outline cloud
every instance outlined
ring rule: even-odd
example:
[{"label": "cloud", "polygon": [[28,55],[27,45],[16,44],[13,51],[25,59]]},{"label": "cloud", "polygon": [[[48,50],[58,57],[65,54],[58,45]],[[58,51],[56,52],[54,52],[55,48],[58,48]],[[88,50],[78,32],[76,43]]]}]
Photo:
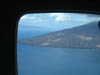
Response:
[{"label": "cloud", "polygon": [[84,21],[86,22],[90,22],[99,21],[100,20],[100,16],[98,15],[91,14],[87,14],[86,16],[85,14],[85,18]]},{"label": "cloud", "polygon": [[50,15],[51,17],[55,17],[55,21],[58,22],[62,22],[66,20],[69,20],[71,17],[67,15],[66,15],[63,13],[51,13]]},{"label": "cloud", "polygon": [[88,14],[85,16],[90,17],[100,17],[99,15],[93,14]]},{"label": "cloud", "polygon": [[22,16],[21,19],[21,20],[26,19],[36,19],[36,17],[32,16],[24,15],[26,16]]},{"label": "cloud", "polygon": [[24,24],[22,25],[28,24],[26,25],[31,25],[35,23],[43,22],[43,20],[39,17],[38,17],[31,15],[25,15],[20,18],[20,23]]}]

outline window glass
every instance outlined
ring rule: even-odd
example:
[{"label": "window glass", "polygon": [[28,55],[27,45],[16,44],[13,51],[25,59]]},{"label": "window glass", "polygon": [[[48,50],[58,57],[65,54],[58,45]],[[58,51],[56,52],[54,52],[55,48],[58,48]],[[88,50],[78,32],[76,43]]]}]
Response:
[{"label": "window glass", "polygon": [[18,23],[17,45],[17,55],[18,71],[18,75],[99,75],[100,73],[100,28],[99,30],[100,24],[100,15],[95,14],[77,13],[30,13],[32,14],[28,13],[30,14],[26,14],[21,17]]}]

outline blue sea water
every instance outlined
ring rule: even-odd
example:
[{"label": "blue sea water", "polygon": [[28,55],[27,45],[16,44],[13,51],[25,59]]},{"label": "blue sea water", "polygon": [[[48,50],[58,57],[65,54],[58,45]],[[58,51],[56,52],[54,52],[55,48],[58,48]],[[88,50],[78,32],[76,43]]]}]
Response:
[{"label": "blue sea water", "polygon": [[[64,48],[57,48],[51,47],[35,46],[27,45],[19,43],[17,43],[17,57],[18,71],[18,75],[100,75],[100,50],[98,49],[80,49]],[[17,39],[24,38],[28,38],[36,36],[41,34],[48,33],[48,30],[47,32],[43,31],[38,32],[32,31],[25,31],[23,32],[19,32],[17,37],[19,38]]]},{"label": "blue sea water", "polygon": [[57,48],[51,47],[35,46],[27,45],[19,43],[17,43],[17,55],[18,71],[18,75],[100,75],[100,50],[98,49],[80,49],[64,48]]}]

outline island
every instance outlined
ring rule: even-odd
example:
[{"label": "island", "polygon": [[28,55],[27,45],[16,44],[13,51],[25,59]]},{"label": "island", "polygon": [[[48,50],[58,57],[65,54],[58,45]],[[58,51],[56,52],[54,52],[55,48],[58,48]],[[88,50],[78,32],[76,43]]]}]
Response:
[{"label": "island", "polygon": [[98,22],[92,22],[90,23],[76,27],[68,29],[64,29],[59,31],[47,33],[42,35],[37,36],[30,38],[23,38],[20,40],[17,41],[20,43],[22,43],[30,45],[46,46],[52,47],[67,48],[100,48],[100,30],[98,26]]}]

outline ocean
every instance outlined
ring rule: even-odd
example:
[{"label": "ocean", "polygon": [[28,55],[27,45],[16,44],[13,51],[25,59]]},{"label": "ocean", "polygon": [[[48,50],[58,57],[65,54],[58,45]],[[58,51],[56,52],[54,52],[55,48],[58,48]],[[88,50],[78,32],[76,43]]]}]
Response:
[{"label": "ocean", "polygon": [[[26,45],[21,43],[17,43],[17,59],[18,71],[18,75],[100,75],[100,50],[98,49],[85,49],[69,48],[62,48],[48,47],[38,46]],[[37,33],[33,32],[26,32],[28,33],[24,32],[26,33],[20,33],[18,37],[18,39],[22,38],[26,38],[34,36],[37,36]],[[45,33],[44,31],[43,33]]]},{"label": "ocean", "polygon": [[96,49],[79,49],[63,48],[56,48],[50,47],[36,46],[32,46],[19,43],[17,45],[17,55],[18,71],[18,75],[100,75],[100,50]]}]

